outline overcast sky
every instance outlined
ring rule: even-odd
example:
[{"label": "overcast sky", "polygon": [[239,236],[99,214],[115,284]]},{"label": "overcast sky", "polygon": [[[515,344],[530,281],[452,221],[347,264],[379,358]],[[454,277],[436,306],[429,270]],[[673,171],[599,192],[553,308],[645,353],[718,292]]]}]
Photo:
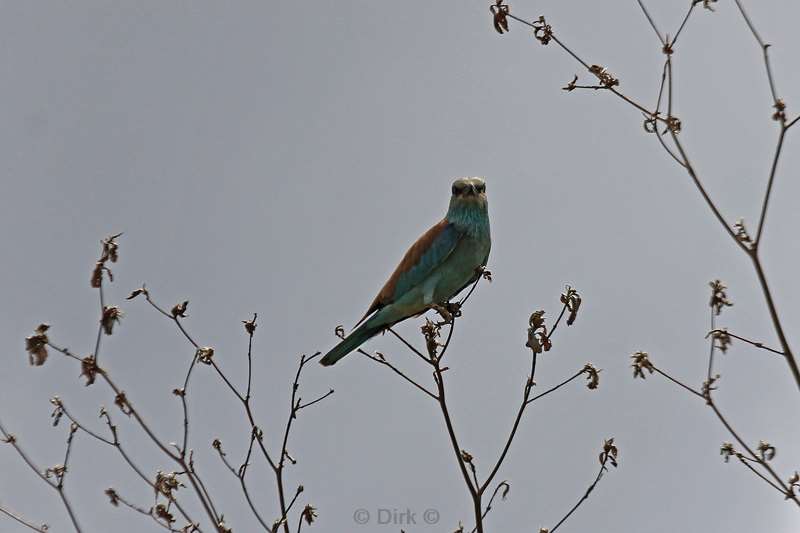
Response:
[{"label": "overcast sky", "polygon": [[[100,357],[164,440],[180,438],[180,404],[172,394],[194,352],[170,323],[139,300],[123,301],[143,281],[163,306],[190,299],[187,327],[239,384],[245,381],[246,339],[240,321],[257,312],[255,408],[273,450],[286,415],[291,378],[299,355],[330,349],[335,325],[356,323],[409,244],[444,214],[454,176],[486,176],[493,236],[491,284],[481,285],[466,308],[450,353],[449,394],[457,432],[484,475],[498,455],[516,410],[530,359],[524,340],[529,312],[543,307],[552,318],[565,284],[577,286],[585,301],[576,324],[559,332],[554,349],[538,363],[537,387],[554,385],[590,361],[603,370],[597,392],[577,382],[529,409],[498,480],[509,479],[512,492],[488,517],[488,531],[514,532],[550,527],[572,506],[594,476],[603,439],[614,435],[620,448],[620,467],[610,473],[562,531],[796,533],[800,527],[799,511],[738,464],[724,464],[718,446],[730,438],[703,403],[661,379],[632,380],[629,353],[647,349],[656,363],[699,388],[706,368],[709,280],[723,278],[735,303],[720,319],[732,332],[777,344],[750,263],[724,236],[686,175],[642,128],[642,115],[606,93],[560,91],[580,67],[553,44],[544,48],[516,23],[505,37],[492,30],[487,1],[147,2],[2,2],[0,21],[0,229],[0,335],[4,365],[0,378],[0,419],[43,467],[61,462],[66,426],[51,427],[49,398],[56,394],[100,432],[97,410],[114,399],[102,384],[84,388],[75,364],[54,356],[42,368],[29,368],[22,341],[40,321],[52,324],[51,339],[83,355],[92,350],[97,318],[96,292],[87,283],[103,236],[124,230],[109,299],[127,313]],[[376,524],[378,509],[437,510],[440,523],[407,527],[407,531],[448,532],[471,522],[471,506],[435,405],[387,370],[355,354],[331,368],[310,367],[301,386],[304,399],[335,389],[335,396],[301,414],[292,437],[288,491],[301,482],[306,488],[301,501],[319,508],[318,531],[398,532],[398,526]],[[728,220],[744,217],[754,228],[777,133],[759,50],[730,1],[720,1],[712,13],[698,8],[676,48],[675,88],[683,142]],[[513,13],[531,20],[544,13],[557,34],[589,62],[601,64],[621,79],[621,89],[652,106],[660,77],[661,48],[634,1],[574,2],[513,2]],[[800,467],[800,421],[796,388],[782,359],[737,344],[719,360],[719,405],[751,444],[765,438],[778,447],[775,465],[786,477]],[[208,367],[200,367],[190,384],[191,445],[235,532],[256,530],[235,482],[212,453],[210,442],[220,436],[233,462],[241,462],[249,431],[239,405]],[[157,531],[152,522],[109,505],[102,492],[111,485],[139,505],[151,506],[152,492],[123,467],[114,451],[78,434],[66,486],[87,531]],[[800,320],[798,134],[790,132],[763,242],[764,262],[795,349]],[[800,110],[798,4],[773,0],[748,3],[752,17],[772,49],[776,82],[792,114]],[[32,475],[9,448],[0,448],[0,503],[59,532],[71,530],[56,494]],[[115,408],[123,438],[146,472],[173,469]],[[250,476],[259,506],[270,519],[277,517],[272,474],[255,460]],[[430,374],[388,335],[368,343],[426,382]],[[674,33],[689,1],[652,7],[661,30]],[[358,508],[372,513],[368,526],[353,523]],[[417,341],[419,319],[399,328]],[[0,532],[19,532],[17,525],[0,516]]]}]

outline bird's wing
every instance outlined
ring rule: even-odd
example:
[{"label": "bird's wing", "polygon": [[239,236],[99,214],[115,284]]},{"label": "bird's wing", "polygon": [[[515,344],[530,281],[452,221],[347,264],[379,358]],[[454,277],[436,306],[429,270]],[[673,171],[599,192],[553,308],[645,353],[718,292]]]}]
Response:
[{"label": "bird's wing", "polygon": [[475,275],[470,278],[470,280],[465,283],[462,287],[455,292],[451,298],[453,298],[463,291],[465,289],[473,284],[480,277],[482,272],[481,268],[487,266],[489,256],[489,252],[487,252],[487,255],[476,270]]},{"label": "bird's wing", "polygon": [[369,307],[359,324],[372,313],[393,302],[400,296],[420,283],[453,252],[464,234],[444,219],[428,230],[410,247],[397,267]]}]

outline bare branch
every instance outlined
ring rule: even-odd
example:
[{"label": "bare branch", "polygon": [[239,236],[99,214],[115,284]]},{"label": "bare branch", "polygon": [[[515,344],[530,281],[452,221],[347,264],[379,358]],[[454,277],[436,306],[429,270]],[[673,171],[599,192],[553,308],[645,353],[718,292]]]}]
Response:
[{"label": "bare branch", "polygon": [[637,0],[638,4],[649,23],[652,28],[656,34],[657,37],[662,45],[666,45],[667,44],[664,38],[659,30],[656,25],[655,22],[646,8],[642,0]]},{"label": "bare branch", "polygon": [[[495,488],[489,500],[483,513],[481,518],[485,519],[489,512],[491,511],[493,502],[501,488],[503,489],[501,497],[504,501],[510,489],[510,485],[507,480],[503,480]],[[475,533],[477,526],[472,529],[472,533]]]},{"label": "bare branch", "polygon": [[778,97],[772,73],[769,57],[768,50],[771,45],[765,43],[755,28],[752,22],[744,8],[740,0],[734,0],[743,18],[762,51],[766,72],[773,101],[776,105],[780,101]]},{"label": "bare branch", "polygon": [[767,212],[772,191],[777,168],[785,137],[788,127],[781,127],[781,128],[774,155],[772,162],[766,190],[762,205],[756,237],[752,249],[757,250],[760,243],[766,219]]},{"label": "bare branch", "polygon": [[376,362],[389,368],[395,373],[401,377],[406,381],[431,398],[438,401],[438,397],[423,386],[400,370],[391,363],[381,354],[378,356],[373,355],[360,348],[356,350],[357,352]]},{"label": "bare branch", "polygon": [[[601,465],[597,474],[594,480],[589,486],[585,492],[574,506],[567,512],[565,516],[560,519],[552,528],[543,530],[550,533],[554,533],[584,502],[588,499],[591,493],[600,481],[607,470],[606,464],[611,461],[616,468],[616,451],[612,457],[609,453],[601,454]],[[614,438],[610,439],[612,447]],[[607,446],[609,441],[606,441]]]},{"label": "bare branch", "polygon": [[700,392],[687,385],[673,377],[659,368],[654,366],[655,372],[659,374],[691,393],[701,398],[704,398],[704,395]]},{"label": "bare branch", "polygon": [[24,526],[34,531],[41,533],[47,533],[49,527],[46,523],[39,526],[34,525],[33,523],[28,521],[24,519],[19,515],[4,507],[0,505],[0,512]]},{"label": "bare branch", "polygon": [[580,376],[586,372],[582,369],[577,372],[571,376],[560,383],[541,393],[527,400],[527,404],[533,403],[535,401],[557,390],[578,378]]},{"label": "bare branch", "polygon": [[[679,36],[685,27],[696,5],[703,0],[693,0],[681,24],[675,34],[673,38],[671,43],[669,43],[670,51],[675,45]],[[667,51],[665,48],[665,54]]]},{"label": "bare branch", "polygon": [[735,339],[740,340],[753,346],[775,354],[782,356],[786,354],[778,350],[765,346],[762,342],[754,341],[749,339],[732,333],[727,330],[716,329],[712,329],[706,336],[707,338],[711,336],[712,337],[716,334],[724,334]]}]

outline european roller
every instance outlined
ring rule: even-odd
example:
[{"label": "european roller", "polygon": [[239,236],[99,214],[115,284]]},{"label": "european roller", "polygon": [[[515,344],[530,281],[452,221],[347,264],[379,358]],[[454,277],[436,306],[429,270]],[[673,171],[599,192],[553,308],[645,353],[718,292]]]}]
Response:
[{"label": "european roller", "polygon": [[488,260],[491,244],[486,187],[483,178],[459,178],[452,183],[452,193],[447,213],[444,218],[428,230],[411,246],[353,331],[321,359],[320,363],[326,366],[332,365],[374,336],[401,321],[421,314],[431,308],[437,308],[446,303],[465,288],[477,280]]}]

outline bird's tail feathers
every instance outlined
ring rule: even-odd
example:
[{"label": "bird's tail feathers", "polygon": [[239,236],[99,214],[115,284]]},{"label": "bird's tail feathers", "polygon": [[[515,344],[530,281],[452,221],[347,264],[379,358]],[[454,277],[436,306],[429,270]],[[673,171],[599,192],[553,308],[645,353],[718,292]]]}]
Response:
[{"label": "bird's tail feathers", "polygon": [[368,321],[360,326],[327,353],[319,362],[324,366],[329,366],[334,364],[342,358],[358,348],[370,338],[379,333],[382,327],[371,326]]}]

